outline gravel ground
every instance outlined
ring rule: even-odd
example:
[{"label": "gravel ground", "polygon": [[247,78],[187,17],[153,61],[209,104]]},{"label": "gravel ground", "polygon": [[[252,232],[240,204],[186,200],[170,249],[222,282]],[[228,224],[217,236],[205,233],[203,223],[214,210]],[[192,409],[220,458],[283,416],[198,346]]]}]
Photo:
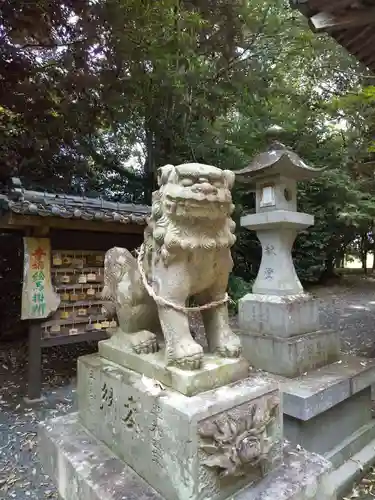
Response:
[{"label": "gravel ground", "polygon": [[329,328],[341,331],[342,346],[342,350],[348,353],[369,357],[375,357],[375,277],[370,276],[365,279],[362,279],[356,276],[352,276],[345,279],[341,285],[317,288],[310,291],[320,299],[320,320],[323,328]]},{"label": "gravel ground", "polygon": [[[75,411],[75,392],[76,360],[78,356],[96,351],[96,345],[89,344],[46,349],[43,358],[44,377],[43,392],[47,400],[31,407],[25,405],[22,398],[25,393],[25,374],[27,355],[27,347],[25,343],[0,344],[0,498],[23,500],[27,499],[38,500],[58,498],[57,493],[49,478],[43,474],[37,457],[36,434],[38,421]],[[310,290],[320,299],[321,317],[321,324],[323,328],[339,329],[342,333],[343,351],[375,357],[375,337],[373,330],[375,323],[375,278],[360,279],[356,277],[350,277],[339,285],[317,288]],[[358,498],[362,500],[369,500],[375,498],[375,473],[371,472],[367,477],[347,498]],[[374,481],[374,495],[371,494]]]},{"label": "gravel ground", "polygon": [[36,405],[28,406],[22,401],[25,393],[25,372],[27,361],[27,343],[0,344],[0,498],[23,500],[29,499],[38,500],[58,498],[57,492],[48,477],[43,474],[37,456],[36,435],[38,422],[70,412],[75,410],[75,390],[76,360],[78,356],[95,351],[96,347],[92,344],[83,344],[49,349],[45,351],[43,358],[44,379],[43,390],[45,401]]}]

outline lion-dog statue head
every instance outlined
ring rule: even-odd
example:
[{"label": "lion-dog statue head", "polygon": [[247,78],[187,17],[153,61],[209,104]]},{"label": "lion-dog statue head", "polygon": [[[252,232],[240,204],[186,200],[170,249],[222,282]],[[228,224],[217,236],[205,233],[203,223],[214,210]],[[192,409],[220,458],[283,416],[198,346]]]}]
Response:
[{"label": "lion-dog statue head", "polygon": [[167,165],[158,169],[158,178],[159,190],[153,193],[152,210],[148,230],[148,236],[158,248],[165,263],[179,250],[192,250],[200,248],[209,249],[231,247],[236,239],[234,234],[235,224],[231,217],[234,208],[230,191],[233,185],[235,176],[233,172],[215,167],[197,163],[189,163],[177,166]]}]

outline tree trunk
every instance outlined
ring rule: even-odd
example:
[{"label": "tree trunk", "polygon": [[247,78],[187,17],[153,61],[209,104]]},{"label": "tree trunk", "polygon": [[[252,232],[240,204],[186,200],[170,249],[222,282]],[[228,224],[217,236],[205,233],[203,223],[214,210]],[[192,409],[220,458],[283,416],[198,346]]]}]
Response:
[{"label": "tree trunk", "polygon": [[344,268],[345,264],[345,256],[344,252],[340,252],[337,256],[335,260],[335,267],[339,269],[340,269]]},{"label": "tree trunk", "polygon": [[364,274],[367,274],[367,264],[368,244],[368,240],[367,233],[363,233],[361,237],[360,258],[361,256],[362,269],[364,270]]},{"label": "tree trunk", "polygon": [[325,272],[328,277],[332,276],[334,274],[335,260],[334,256],[333,255],[329,255],[326,260],[325,263]]},{"label": "tree trunk", "polygon": [[364,274],[367,274],[367,251],[363,251],[365,252],[362,252],[361,256],[362,266],[363,271],[364,269]]},{"label": "tree trunk", "polygon": [[335,259],[334,254],[330,254],[332,255],[328,255],[325,261],[325,267],[320,277],[320,282],[323,283],[335,276],[334,267],[335,269]]},{"label": "tree trunk", "polygon": [[146,119],[145,122],[146,148],[147,152],[144,168],[145,176],[144,201],[145,205],[151,205],[152,201],[152,193],[154,189],[155,179],[155,171],[154,148],[154,138],[152,129],[149,123],[148,124]]}]

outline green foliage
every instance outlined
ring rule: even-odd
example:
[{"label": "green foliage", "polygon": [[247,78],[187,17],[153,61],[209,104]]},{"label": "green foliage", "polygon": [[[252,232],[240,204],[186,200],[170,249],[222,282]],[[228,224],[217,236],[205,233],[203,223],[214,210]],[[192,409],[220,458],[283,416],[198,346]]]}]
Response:
[{"label": "green foliage", "polygon": [[[118,200],[150,201],[157,168],[166,163],[200,161],[235,170],[246,165],[256,153],[266,148],[264,130],[275,122],[287,130],[286,142],[310,165],[324,168],[324,174],[313,182],[299,187],[300,209],[315,215],[316,225],[300,235],[293,251],[300,279],[317,280],[334,266],[348,249],[362,252],[375,250],[372,234],[375,186],[373,161],[375,129],[375,89],[363,68],[332,39],[312,34],[304,19],[281,0],[101,0],[31,1],[27,0],[3,0],[0,15],[0,72],[2,84],[0,95],[0,181],[11,175],[19,175],[26,185],[41,189],[73,191],[95,191]],[[238,224],[238,238],[234,249],[235,275],[250,283],[256,275],[261,255],[260,246],[254,233],[241,229]],[[237,224],[242,213],[253,210],[253,197],[239,186],[234,191]],[[240,289],[239,282],[231,280],[231,288]]]},{"label": "green foliage", "polygon": [[252,289],[252,282],[248,282],[238,276],[231,274],[229,278],[228,288],[228,292],[231,299],[229,307],[232,312],[238,312],[238,302],[245,294],[251,293]]}]

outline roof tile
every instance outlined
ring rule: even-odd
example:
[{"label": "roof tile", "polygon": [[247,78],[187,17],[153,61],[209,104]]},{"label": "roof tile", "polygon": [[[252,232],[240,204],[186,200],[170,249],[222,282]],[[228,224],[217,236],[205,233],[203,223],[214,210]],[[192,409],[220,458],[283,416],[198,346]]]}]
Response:
[{"label": "roof tile", "polygon": [[16,214],[41,216],[42,217],[61,217],[67,219],[81,219],[89,221],[92,220],[125,224],[134,224],[145,225],[150,212],[150,207],[145,205],[112,202],[98,198],[92,198],[61,194],[57,194],[27,190],[22,190],[22,193],[11,191],[6,195],[0,195],[0,206],[3,212],[12,212]]}]

